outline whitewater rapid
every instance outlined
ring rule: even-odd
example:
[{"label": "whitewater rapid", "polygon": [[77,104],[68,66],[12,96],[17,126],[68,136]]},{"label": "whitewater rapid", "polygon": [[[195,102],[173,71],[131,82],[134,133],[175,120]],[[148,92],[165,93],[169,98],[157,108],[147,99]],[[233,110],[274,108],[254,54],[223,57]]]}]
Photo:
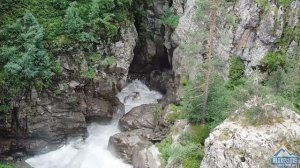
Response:
[{"label": "whitewater rapid", "polygon": [[[108,125],[100,125],[94,123],[88,126],[88,138],[84,141],[80,138],[72,141],[68,144],[55,151],[33,157],[26,160],[26,162],[35,168],[132,168],[132,166],[115,157],[107,148],[109,137],[120,132],[117,125],[119,118],[117,118]],[[124,104],[125,108],[125,113],[129,112],[133,108],[139,106],[143,104],[153,104],[157,103],[159,99],[162,99],[162,95],[156,91],[152,91],[144,84],[140,80],[135,80],[126,86],[117,96],[122,103]],[[138,92],[138,96],[133,96],[137,94]]]}]

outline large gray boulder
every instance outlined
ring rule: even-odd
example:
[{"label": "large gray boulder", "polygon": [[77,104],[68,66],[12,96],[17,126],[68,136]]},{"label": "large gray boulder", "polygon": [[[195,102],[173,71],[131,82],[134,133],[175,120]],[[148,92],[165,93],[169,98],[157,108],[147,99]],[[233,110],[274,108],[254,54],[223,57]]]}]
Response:
[{"label": "large gray boulder", "polygon": [[[201,168],[232,168],[236,167],[243,168],[251,168],[272,167],[271,162],[272,157],[280,148],[283,144],[290,149],[290,152],[297,152],[296,155],[299,155],[299,150],[300,147],[298,143],[300,139],[300,116],[291,110],[284,108],[275,113],[279,114],[268,119],[264,118],[265,124],[249,124],[245,118],[245,111],[253,107],[257,107],[260,100],[255,98],[246,103],[245,107],[238,110],[236,112],[232,117],[224,121],[222,124],[215,128],[205,142],[205,155],[201,164]],[[265,102],[262,106],[256,109],[263,108],[270,109],[269,107],[273,104]],[[268,116],[275,112],[271,110]],[[254,123],[258,121],[250,121]]]},{"label": "large gray boulder", "polygon": [[119,121],[119,126],[121,129],[122,130],[126,131],[136,129],[146,128],[150,129],[154,129],[156,125],[156,123],[155,118],[157,105],[153,105],[149,104],[151,105],[142,105],[134,108],[129,112],[124,115]]},{"label": "large gray boulder", "polygon": [[132,161],[134,153],[138,152],[143,149],[152,145],[152,143],[147,139],[151,139],[152,136],[153,138],[153,131],[149,129],[138,129],[136,130],[119,133],[109,138],[109,144],[108,148],[117,156],[121,158],[125,161],[129,163],[132,163]]},{"label": "large gray boulder", "polygon": [[163,168],[163,161],[158,150],[155,146],[156,145],[152,145],[152,146],[145,148],[141,150],[136,150],[133,156],[133,158],[132,163],[134,168]]}]

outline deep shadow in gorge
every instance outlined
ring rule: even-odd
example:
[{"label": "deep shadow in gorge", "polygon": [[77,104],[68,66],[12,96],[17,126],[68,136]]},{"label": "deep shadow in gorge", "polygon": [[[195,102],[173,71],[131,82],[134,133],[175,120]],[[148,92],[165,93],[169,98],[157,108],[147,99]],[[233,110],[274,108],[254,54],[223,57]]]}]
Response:
[{"label": "deep shadow in gorge", "polygon": [[131,63],[129,71],[129,76],[128,80],[130,81],[135,79],[139,79],[146,83],[150,88],[158,90],[164,94],[167,92],[167,82],[173,77],[171,56],[172,52],[168,51],[164,44],[165,40],[166,31],[169,30],[163,23],[164,13],[164,6],[170,5],[170,2],[166,0],[159,1],[152,4],[145,1],[140,0],[135,2],[136,7],[144,11],[137,10],[134,15],[135,24],[138,34],[138,39],[137,44],[134,50],[134,57]]}]

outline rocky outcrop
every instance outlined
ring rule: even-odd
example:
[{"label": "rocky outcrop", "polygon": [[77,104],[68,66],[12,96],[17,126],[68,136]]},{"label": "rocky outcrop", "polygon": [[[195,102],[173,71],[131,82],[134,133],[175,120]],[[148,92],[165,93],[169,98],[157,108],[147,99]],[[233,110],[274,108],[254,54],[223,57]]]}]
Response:
[{"label": "rocky outcrop", "polygon": [[[299,8],[299,1],[297,0],[292,3],[290,9],[287,7],[280,6],[274,1],[268,1],[268,11],[254,1],[244,0],[240,0],[233,3],[228,3],[220,7],[217,13],[218,21],[218,30],[214,39],[214,56],[223,62],[219,72],[224,78],[227,78],[230,61],[231,56],[235,55],[241,58],[246,66],[245,74],[250,76],[254,68],[255,69],[260,66],[260,62],[268,52],[276,51],[280,48],[279,44],[284,33],[284,28],[287,26],[293,27],[298,23],[297,15]],[[196,14],[200,9],[195,0],[187,0],[185,1],[175,0],[171,9],[181,16],[179,24],[175,30],[170,36],[166,32],[165,41],[165,45],[167,49],[174,49],[172,56],[172,65],[175,76],[175,83],[181,83],[186,76],[193,80],[199,71],[198,68],[206,56],[206,39],[208,31],[207,29],[208,21],[204,16],[200,17]],[[181,89],[179,88],[176,90],[180,93]],[[293,11],[287,13],[288,10]],[[289,18],[289,20],[284,19]]]},{"label": "rocky outcrop", "polygon": [[154,129],[156,125],[157,121],[155,121],[155,116],[157,105],[143,105],[134,108],[129,112],[124,115],[119,121],[119,128],[120,126],[121,130],[126,131],[137,129],[145,128],[150,129]]},{"label": "rocky outcrop", "polygon": [[[234,167],[247,168],[253,168],[266,167],[270,166],[272,156],[280,149],[281,145],[285,145],[287,147],[293,152],[298,152],[297,142],[300,140],[300,116],[289,109],[283,108],[271,118],[269,118],[270,122],[256,125],[245,122],[245,113],[247,113],[247,109],[261,105],[262,108],[270,109],[270,107],[274,105],[270,103],[258,104],[257,105],[258,99],[252,99],[246,103],[245,107],[238,110],[236,112],[232,117],[224,121],[222,124],[215,128],[205,142],[205,155],[201,164],[201,168],[230,168]],[[275,112],[271,110],[268,116]],[[264,118],[264,123],[268,120]],[[299,155],[299,152],[294,154]]]},{"label": "rocky outcrop", "polygon": [[[59,60],[63,69],[61,75],[57,77],[47,90],[32,90],[31,101],[21,101],[20,109],[16,109],[16,115],[12,115],[0,116],[0,137],[8,141],[14,141],[14,143],[7,143],[0,151],[0,155],[5,154],[12,155],[14,145],[11,144],[17,143],[24,154],[35,154],[39,152],[46,146],[55,146],[66,141],[69,136],[85,136],[87,123],[93,121],[97,121],[110,120],[120,104],[116,97],[116,95],[125,83],[129,71],[129,67],[134,57],[134,50],[137,39],[137,32],[133,23],[129,23],[120,29],[120,38],[115,43],[109,44],[100,44],[98,47],[99,57],[107,55],[112,55],[116,58],[112,65],[103,66],[98,62],[89,62],[87,53],[76,47],[68,49],[68,51],[63,53],[57,52]],[[95,71],[95,75],[91,78],[86,74],[91,66]],[[18,127],[13,129],[11,123],[15,123]]]}]

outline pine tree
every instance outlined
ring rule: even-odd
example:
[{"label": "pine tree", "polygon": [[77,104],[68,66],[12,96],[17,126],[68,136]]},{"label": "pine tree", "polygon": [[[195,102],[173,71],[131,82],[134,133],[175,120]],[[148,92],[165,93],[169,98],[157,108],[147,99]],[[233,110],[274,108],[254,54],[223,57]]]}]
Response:
[{"label": "pine tree", "polygon": [[77,7],[76,8],[77,4],[76,2],[72,2],[68,8],[67,7],[66,13],[64,18],[65,26],[65,32],[70,35],[79,33],[83,30],[84,26],[84,21],[80,18],[79,13],[79,11]]},{"label": "pine tree", "polygon": [[[6,63],[3,67],[4,77],[4,82],[0,89],[6,92],[5,98],[0,100],[0,107],[3,102],[10,102],[11,106],[12,122],[12,126],[16,131],[20,130],[19,122],[17,117],[19,112],[20,102],[24,100],[31,104],[31,92],[32,88],[39,88],[45,86],[50,80],[54,73],[52,69],[53,63],[43,45],[43,38],[44,36],[43,29],[40,25],[35,17],[31,13],[27,12],[21,21],[22,26],[21,28],[22,32],[19,39],[15,39],[18,41],[22,41],[23,45],[15,47],[7,48],[3,48],[0,55],[5,58],[4,55],[11,54]],[[27,130],[27,126],[23,129]],[[25,115],[27,118],[27,111]]]},{"label": "pine tree", "polygon": [[209,90],[211,82],[213,75],[213,66],[212,62],[213,56],[214,40],[216,31],[217,13],[216,14],[218,7],[218,2],[215,1],[217,0],[215,0],[209,5],[211,5],[209,11],[210,9],[209,16],[210,20],[209,23],[209,32],[207,50],[207,61],[206,59],[207,65],[207,70],[206,68],[205,74],[204,95],[203,104],[201,114],[201,122],[204,124],[207,120],[207,110],[208,102]]}]

